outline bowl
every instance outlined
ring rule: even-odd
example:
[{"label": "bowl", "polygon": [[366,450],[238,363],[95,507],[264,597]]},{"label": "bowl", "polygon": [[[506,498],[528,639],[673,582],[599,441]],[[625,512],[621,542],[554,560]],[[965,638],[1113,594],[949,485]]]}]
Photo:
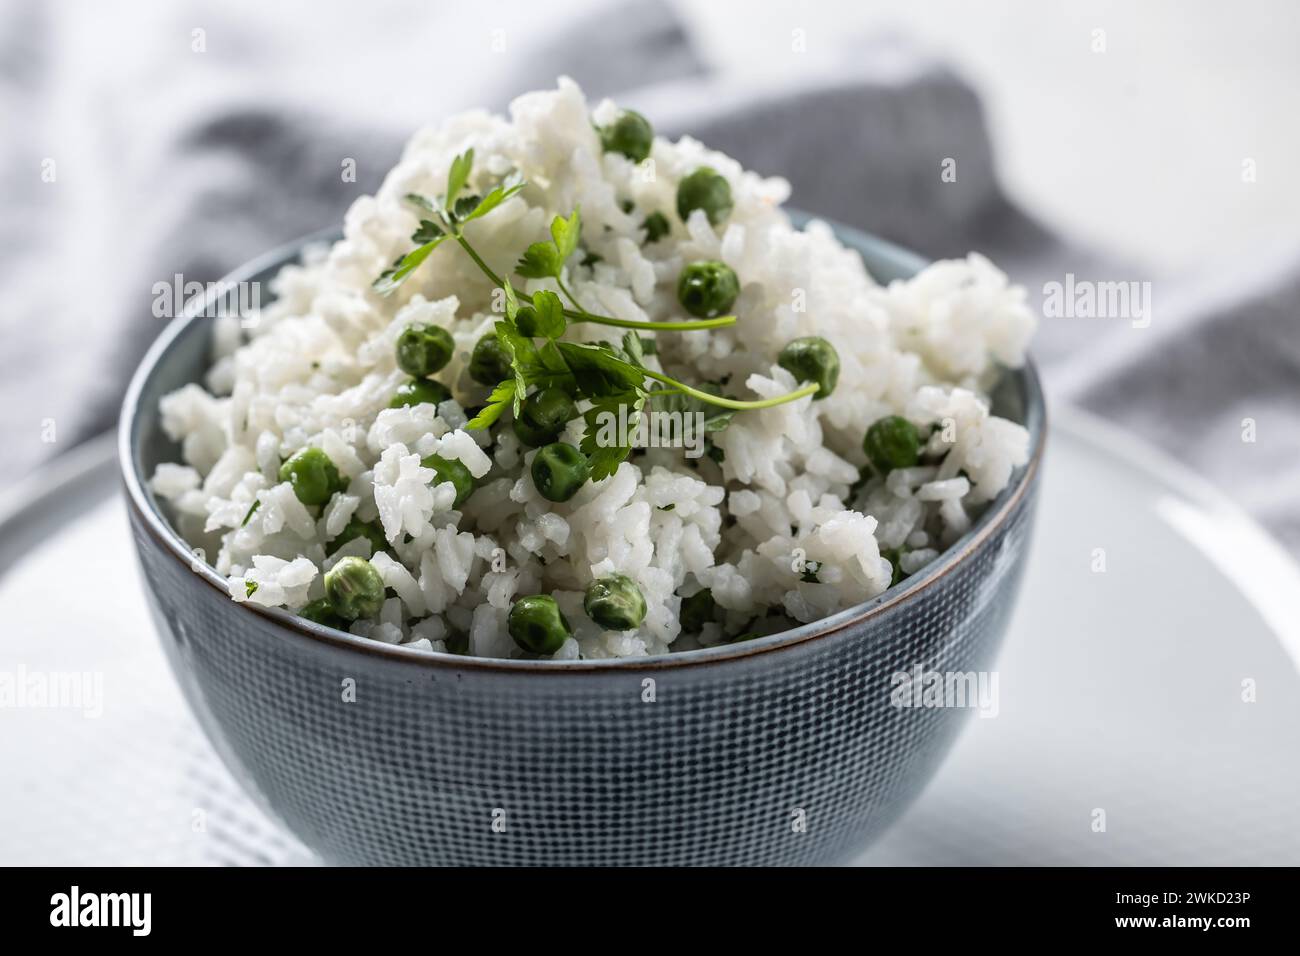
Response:
[{"label": "bowl", "polygon": [[[904,707],[893,692],[901,672],[980,673],[990,669],[1013,607],[1026,560],[1045,433],[1044,403],[1033,365],[1005,374],[993,397],[996,411],[1025,424],[1031,434],[1031,458],[960,540],[923,570],[866,603],[811,624],[749,642],[653,658],[565,662],[477,659],[372,642],[271,609],[231,602],[223,579],[176,534],[146,482],[158,462],[177,460],[177,449],[160,431],[158,401],[164,394],[201,378],[209,363],[209,330],[201,304],[171,322],[143,359],[125,398],[119,437],[130,521],[150,608],[171,667],[214,748],[259,804],[327,862],[356,865],[723,865],[828,864],[849,859],[889,826],[932,776],[967,718],[969,706]],[[911,275],[925,263],[920,257],[848,227],[834,227],[881,281]],[[227,282],[266,281],[311,242],[337,237],[319,234],[266,255],[227,277]]]}]

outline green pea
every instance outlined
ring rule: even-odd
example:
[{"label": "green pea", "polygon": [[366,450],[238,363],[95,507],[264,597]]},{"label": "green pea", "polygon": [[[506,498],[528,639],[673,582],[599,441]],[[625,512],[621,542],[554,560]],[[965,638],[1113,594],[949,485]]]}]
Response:
[{"label": "green pea", "polygon": [[521,649],[537,654],[554,654],[572,634],[570,626],[553,598],[547,595],[525,596],[514,602],[508,615],[507,629],[510,636]]},{"label": "green pea", "polygon": [[656,211],[647,216],[642,226],[646,231],[646,244],[653,244],[668,234],[671,228],[668,219],[660,212]]},{"label": "green pea", "polygon": [[347,622],[378,615],[385,598],[385,586],[379,573],[369,561],[355,556],[348,556],[339,560],[325,576],[324,583],[326,595],[335,613]]},{"label": "green pea", "polygon": [[815,382],[820,389],[813,395],[814,400],[824,399],[832,393],[838,381],[840,365],[836,350],[826,339],[816,336],[794,339],[784,347],[778,357],[778,364],[789,372],[800,382]]},{"label": "green pea", "polygon": [[435,471],[435,477],[431,483],[434,487],[445,482],[451,482],[457,491],[452,507],[459,509],[474,491],[474,479],[468,468],[459,459],[447,459],[437,455],[431,455],[422,459],[421,466]]},{"label": "green pea", "polygon": [[333,606],[327,598],[321,598],[307,604],[299,612],[300,617],[318,624],[343,630],[347,629],[347,622],[334,612]]},{"label": "green pea", "polygon": [[437,326],[421,325],[411,325],[399,335],[396,345],[396,356],[398,367],[415,378],[422,378],[441,370],[450,361],[455,348],[454,340],[447,330]]},{"label": "green pea", "polygon": [[863,448],[873,466],[883,475],[895,468],[913,467],[917,464],[920,456],[921,436],[917,428],[909,421],[901,416],[893,415],[878,420],[869,427],[864,438]]},{"label": "green pea", "polygon": [[474,381],[484,385],[494,386],[510,377],[512,373],[511,363],[495,332],[491,331],[480,338],[473,349],[468,367],[469,375]]},{"label": "green pea", "polygon": [[593,581],[587,588],[584,600],[584,610],[593,621],[606,630],[625,631],[638,628],[646,616],[647,608],[645,598],[636,583],[628,576],[616,573]]},{"label": "green pea", "polygon": [[682,633],[699,633],[705,624],[714,621],[717,607],[710,589],[706,588],[682,600],[679,615]]},{"label": "green pea", "polygon": [[363,522],[354,515],[343,529],[331,542],[337,548],[358,537],[362,537],[370,542],[373,554],[386,550],[389,545],[381,527],[376,522]]},{"label": "green pea", "polygon": [[590,467],[588,459],[578,448],[564,442],[555,442],[541,448],[534,457],[531,466],[531,473],[534,485],[542,496],[551,502],[564,502],[572,498],[590,478]]},{"label": "green pea", "polygon": [[414,378],[398,387],[390,402],[389,408],[395,408],[425,404],[437,405],[452,398],[451,393],[446,386],[436,380],[420,378]]},{"label": "green pea", "polygon": [[626,110],[612,123],[598,130],[604,151],[621,153],[633,161],[638,163],[646,159],[651,151],[654,133],[651,124],[640,114],[631,110]]},{"label": "green pea", "polygon": [[712,318],[725,313],[732,307],[739,293],[740,286],[735,272],[724,263],[714,260],[702,260],[687,264],[680,274],[677,291],[679,302],[688,313],[699,318]]},{"label": "green pea", "polygon": [[710,223],[716,226],[730,215],[733,205],[730,185],[726,179],[710,167],[704,166],[695,170],[680,181],[677,192],[676,202],[678,215],[684,223],[694,209],[703,209]]},{"label": "green pea", "polygon": [[324,505],[334,493],[343,490],[346,484],[330,458],[319,448],[309,447],[300,450],[283,463],[279,471],[279,480],[290,482],[297,498],[305,505]]},{"label": "green pea", "polygon": [[577,409],[570,395],[560,387],[548,387],[540,390],[524,399],[519,413],[514,422],[514,432],[521,442],[531,447],[540,447],[554,442],[563,431],[568,422],[577,416]]}]

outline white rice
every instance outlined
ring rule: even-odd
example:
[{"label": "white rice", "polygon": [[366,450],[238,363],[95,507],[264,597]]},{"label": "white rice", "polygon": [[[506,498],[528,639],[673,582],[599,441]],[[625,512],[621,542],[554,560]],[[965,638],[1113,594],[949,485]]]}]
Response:
[{"label": "white rice", "polygon": [[[180,532],[214,558],[235,600],[296,609],[323,595],[323,574],[344,554],[373,557],[364,537],[336,548],[329,542],[352,517],[380,522],[391,547],[372,558],[390,593],[378,619],[353,624],[354,634],[434,651],[459,633],[477,656],[522,656],[504,627],[511,601],[529,593],[553,594],[575,631],[555,659],[644,656],[810,621],[871,598],[889,586],[892,568],[880,549],[900,549],[902,570],[914,574],[957,537],[1027,459],[1028,435],[1021,425],[990,415],[987,392],[1003,367],[1020,366],[1035,323],[1022,290],[980,255],[933,264],[912,280],[881,287],[824,223],[796,231],[780,207],[790,191],[785,180],[760,177],[690,138],[655,141],[649,166],[603,151],[592,125],[617,113],[608,101],[590,109],[577,85],[563,79],[556,90],[526,94],[512,103],[509,119],[472,111],[415,134],[376,196],[357,199],[345,218],[345,239],[283,270],[272,284],[278,300],[263,311],[247,343],[221,319],[207,389],[189,385],[162,400],[163,427],[180,445],[183,464],[160,464],[152,488],[171,504]],[[481,191],[516,169],[531,185],[465,231],[486,260],[505,270],[530,242],[545,239],[551,218],[581,206],[583,247],[601,258],[592,266],[569,265],[569,285],[591,310],[635,320],[682,320],[674,285],[684,262],[723,259],[741,279],[737,326],[708,331],[661,334],[648,364],[689,382],[725,380],[738,397],[778,396],[798,385],[774,360],[783,345],[798,336],[821,335],[837,348],[842,370],[833,397],[737,413],[728,428],[710,436],[726,458],[690,460],[674,447],[637,451],[610,477],[555,505],[538,495],[527,472],[534,451],[520,447],[505,419],[489,431],[464,431],[465,407],[481,407],[489,390],[465,374],[470,350],[496,318],[489,281],[452,242],[441,246],[398,291],[386,299],[370,290],[374,278],[410,247],[417,217],[404,195],[440,193],[454,155],[475,149],[474,186]],[[458,351],[437,379],[451,387],[456,401],[389,410],[389,398],[406,377],[395,365],[394,342],[403,329],[415,322],[446,327]],[[858,485],[865,427],[891,413],[903,415],[931,435],[928,463]],[[604,632],[582,612],[582,593],[594,578],[616,571],[634,578],[647,599],[648,616],[634,632]],[[304,506],[277,476],[281,461],[307,445],[323,449],[351,484],[322,508]],[[735,209],[718,230],[698,210],[683,224],[674,213],[677,181],[701,165],[710,165],[730,181]],[[451,484],[434,485],[420,458],[434,453],[463,462],[477,487],[458,513]],[[702,587],[709,587],[723,614],[700,635],[680,636],[679,602]],[[645,246],[641,217],[658,210],[673,224],[669,237]],[[572,340],[609,338],[610,329],[580,324],[565,335]],[[533,279],[521,287],[532,292],[554,285]],[[577,443],[581,420],[571,423],[566,440]]]}]

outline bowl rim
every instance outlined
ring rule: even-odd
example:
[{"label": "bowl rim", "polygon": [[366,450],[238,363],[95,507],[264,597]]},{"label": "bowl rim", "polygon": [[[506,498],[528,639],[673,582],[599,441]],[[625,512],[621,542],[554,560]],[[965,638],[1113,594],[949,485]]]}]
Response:
[{"label": "bowl rim", "polygon": [[[1004,370],[1022,379],[1025,402],[1024,426],[1031,437],[1028,463],[1016,469],[1011,480],[959,539],[915,575],[864,602],[815,621],[741,643],[648,656],[589,660],[509,659],[475,657],[388,644],[311,622],[280,608],[230,601],[226,581],[209,563],[196,561],[191,550],[157,508],[141,472],[133,437],[139,428],[141,397],[148,382],[183,334],[202,316],[212,296],[227,284],[248,281],[261,274],[297,260],[306,247],[340,238],[338,227],[325,228],[276,247],[226,274],[204,297],[188,303],[151,344],[132,377],[124,398],[118,429],[118,456],[128,504],[140,523],[171,557],[185,564],[202,581],[219,592],[236,613],[254,613],[285,630],[281,637],[298,637],[343,650],[436,669],[563,674],[597,671],[645,671],[718,664],[788,651],[883,615],[896,606],[922,599],[928,589],[961,566],[1012,515],[1037,479],[1046,442],[1047,413],[1037,369],[1028,355],[1022,368]],[[931,261],[911,251],[859,229],[822,217],[813,217],[787,210],[800,226],[812,219],[825,223],[861,257],[864,246],[918,269]]]}]

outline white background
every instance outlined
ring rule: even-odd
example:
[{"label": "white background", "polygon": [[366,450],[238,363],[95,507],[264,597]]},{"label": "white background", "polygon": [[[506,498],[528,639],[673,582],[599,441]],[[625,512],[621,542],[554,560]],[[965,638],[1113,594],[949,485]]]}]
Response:
[{"label": "white background", "polygon": [[[1140,2],[1041,0],[822,0],[794,4],[728,0],[678,0],[674,5],[689,22],[702,53],[715,65],[772,76],[773,71],[817,69],[819,52],[852,43],[853,37],[887,30],[914,39],[946,59],[981,92],[987,110],[1003,184],[1023,205],[1061,231],[1131,261],[1175,272],[1205,270],[1258,257],[1300,256],[1300,181],[1293,167],[1300,155],[1300,4],[1287,0],[1144,0]],[[790,30],[806,30],[809,56],[789,57]],[[1243,158],[1256,160],[1257,183],[1244,184],[1241,173]],[[1092,53],[1093,29],[1105,30],[1106,53]]]}]

